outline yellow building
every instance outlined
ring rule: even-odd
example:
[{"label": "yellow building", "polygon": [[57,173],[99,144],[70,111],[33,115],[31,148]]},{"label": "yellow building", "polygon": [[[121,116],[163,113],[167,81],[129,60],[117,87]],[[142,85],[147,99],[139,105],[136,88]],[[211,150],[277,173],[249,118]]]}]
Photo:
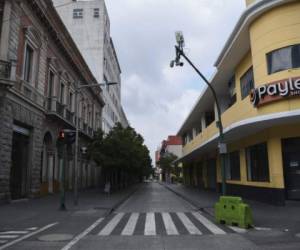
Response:
[{"label": "yellow building", "polygon": [[[215,64],[217,70],[211,81],[217,93],[221,108],[223,126],[227,145],[226,168],[227,190],[229,194],[240,195],[245,198],[255,199],[275,204],[283,205],[286,199],[300,199],[300,0],[246,0],[247,6],[220,54]],[[183,156],[178,161],[184,164],[184,178],[186,184],[219,191],[221,187],[221,178],[220,157],[217,149],[218,141],[218,129],[216,125],[216,109],[211,92],[206,88],[201,95],[196,104],[179,130],[178,135],[184,138]]]}]

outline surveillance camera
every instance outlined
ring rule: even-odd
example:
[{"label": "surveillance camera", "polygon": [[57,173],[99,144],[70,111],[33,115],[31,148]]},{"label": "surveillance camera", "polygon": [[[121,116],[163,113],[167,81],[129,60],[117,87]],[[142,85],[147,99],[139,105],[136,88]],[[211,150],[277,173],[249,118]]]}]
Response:
[{"label": "surveillance camera", "polygon": [[183,64],[185,63],[181,62],[180,61],[179,66],[183,67],[185,65]]},{"label": "surveillance camera", "polygon": [[174,63],[175,63],[173,59],[170,63],[170,67],[173,68],[174,67]]}]

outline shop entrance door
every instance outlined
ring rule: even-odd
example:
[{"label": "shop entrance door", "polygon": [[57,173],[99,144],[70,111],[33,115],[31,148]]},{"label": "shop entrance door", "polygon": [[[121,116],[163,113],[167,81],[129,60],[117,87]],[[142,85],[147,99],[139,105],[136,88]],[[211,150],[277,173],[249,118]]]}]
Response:
[{"label": "shop entrance door", "polygon": [[26,197],[27,192],[28,166],[28,153],[29,137],[20,133],[14,132],[13,134],[12,157],[12,161],[10,177],[10,185],[11,199],[15,200],[16,199],[20,199]]},{"label": "shop entrance door", "polygon": [[282,142],[283,160],[285,176],[285,183],[286,193],[287,199],[297,200],[299,199],[300,201],[300,138],[291,138],[287,139],[284,139]]},{"label": "shop entrance door", "polygon": [[208,189],[215,190],[216,190],[216,160],[214,159],[212,159],[208,161],[207,171],[208,183]]}]

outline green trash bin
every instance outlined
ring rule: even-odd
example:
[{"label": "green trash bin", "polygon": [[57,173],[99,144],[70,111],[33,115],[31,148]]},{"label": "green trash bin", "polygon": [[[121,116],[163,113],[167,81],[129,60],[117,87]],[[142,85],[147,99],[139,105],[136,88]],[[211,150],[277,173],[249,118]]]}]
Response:
[{"label": "green trash bin", "polygon": [[221,196],[219,201],[215,205],[215,218],[218,223],[233,226],[237,226],[243,228],[249,228],[253,226],[253,221],[252,214],[251,210],[249,206],[243,202],[241,197],[227,196]]}]

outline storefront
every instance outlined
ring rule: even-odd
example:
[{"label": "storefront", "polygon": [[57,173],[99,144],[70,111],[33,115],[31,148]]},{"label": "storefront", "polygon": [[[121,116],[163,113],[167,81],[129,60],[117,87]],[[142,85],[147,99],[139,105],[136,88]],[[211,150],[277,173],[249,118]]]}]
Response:
[{"label": "storefront", "polygon": [[[220,106],[227,150],[225,162],[226,168],[226,181],[227,193],[279,205],[284,205],[286,200],[300,200],[300,32],[300,4],[298,0],[260,1],[248,1],[249,5],[242,15],[220,54],[215,64],[217,71],[211,80],[212,85],[216,91]],[[220,159],[218,151],[218,135],[216,105],[209,89],[205,89],[194,107],[182,125],[177,134],[182,137],[185,144],[183,148],[183,156],[176,162],[182,162],[185,169],[184,173],[189,175],[186,184],[195,186],[206,189],[221,191],[221,183],[222,177]],[[212,120],[207,120],[207,114],[211,114],[211,110],[216,110]],[[196,185],[192,180],[198,180]]]}]

